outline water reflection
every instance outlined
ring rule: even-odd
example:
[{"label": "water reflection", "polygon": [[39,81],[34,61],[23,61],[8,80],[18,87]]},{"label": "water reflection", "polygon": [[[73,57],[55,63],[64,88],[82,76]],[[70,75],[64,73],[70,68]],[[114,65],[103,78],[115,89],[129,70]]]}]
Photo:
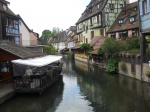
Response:
[{"label": "water reflection", "polygon": [[73,61],[71,62],[65,58],[62,61],[64,62],[62,74],[63,76],[63,81],[61,80],[58,82],[47,91],[41,96],[35,95],[18,95],[12,99],[2,105],[0,105],[0,112],[149,112],[150,108],[150,89],[147,83],[145,83],[141,84],[140,81],[133,79],[120,75],[110,75],[106,74],[104,70],[99,69],[95,69],[91,66],[88,66],[87,64],[77,61]]},{"label": "water reflection", "polygon": [[[147,83],[145,83],[141,84],[139,81],[123,76],[120,75],[116,76],[106,74],[103,70],[98,69],[94,69],[94,71],[92,67],[86,65],[86,64],[76,61],[74,62],[73,69],[79,74],[78,77],[78,83],[80,86],[80,90],[82,93],[82,94],[86,96],[86,100],[90,101],[91,102],[91,106],[94,107],[94,111],[97,112],[149,112],[150,108],[150,97],[148,93],[149,93],[149,87]],[[86,68],[89,68],[88,71]],[[85,68],[84,66],[88,66]]]},{"label": "water reflection", "polygon": [[1,105],[0,106],[0,112],[53,112],[57,109],[56,108],[62,100],[62,96],[64,87],[64,84],[61,78],[60,80],[51,87],[43,94],[41,96],[37,95],[33,94],[35,95],[27,94],[29,95],[25,94],[23,95],[19,94],[17,95],[13,98],[7,102]]}]

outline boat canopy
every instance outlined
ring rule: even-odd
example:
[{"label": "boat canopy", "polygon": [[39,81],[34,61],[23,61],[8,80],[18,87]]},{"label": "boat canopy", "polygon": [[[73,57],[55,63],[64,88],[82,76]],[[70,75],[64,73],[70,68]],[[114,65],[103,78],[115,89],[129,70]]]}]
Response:
[{"label": "boat canopy", "polygon": [[25,59],[27,60],[22,59],[12,60],[11,62],[15,64],[18,64],[32,66],[41,67],[52,63],[58,61],[62,58],[62,56],[50,55],[47,56],[34,58],[30,59]]}]

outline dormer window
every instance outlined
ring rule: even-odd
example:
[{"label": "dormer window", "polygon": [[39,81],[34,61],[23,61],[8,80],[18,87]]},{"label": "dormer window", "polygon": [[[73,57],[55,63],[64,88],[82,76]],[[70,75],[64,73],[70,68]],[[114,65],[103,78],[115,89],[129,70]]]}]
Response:
[{"label": "dormer window", "polygon": [[97,9],[101,8],[100,7],[99,3],[97,6]]},{"label": "dormer window", "polygon": [[135,21],[135,17],[130,17],[129,19],[130,23],[134,22]]},{"label": "dormer window", "polygon": [[119,24],[123,24],[123,20],[121,19],[119,20],[118,21]]},{"label": "dormer window", "polygon": [[124,11],[121,13],[124,15],[127,13]]},{"label": "dormer window", "polygon": [[137,11],[137,7],[136,8],[135,6],[134,11]]},{"label": "dormer window", "polygon": [[129,11],[128,9],[128,13],[131,13],[131,8]]},{"label": "dormer window", "polygon": [[120,4],[120,8],[122,9],[123,8],[123,4]]},{"label": "dormer window", "polygon": [[3,7],[6,11],[7,7],[6,4],[3,4]]},{"label": "dormer window", "polygon": [[111,10],[114,9],[114,4],[109,4],[109,7]]}]

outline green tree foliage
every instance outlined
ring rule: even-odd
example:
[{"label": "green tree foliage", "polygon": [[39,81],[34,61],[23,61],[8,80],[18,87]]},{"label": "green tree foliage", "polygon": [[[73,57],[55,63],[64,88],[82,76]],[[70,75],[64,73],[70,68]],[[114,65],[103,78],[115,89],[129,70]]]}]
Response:
[{"label": "green tree foliage", "polygon": [[75,54],[73,53],[75,52],[69,52],[67,57],[70,59],[74,59]]},{"label": "green tree foliage", "polygon": [[87,43],[84,43],[80,45],[80,49],[84,51],[84,53],[88,54],[87,53],[93,50],[93,46]]},{"label": "green tree foliage", "polygon": [[98,50],[98,54],[104,54],[105,57],[107,61],[106,62],[106,71],[109,73],[116,73],[118,70],[118,53],[124,49],[124,43],[122,41],[114,39],[115,38],[106,37],[103,44],[102,44]]},{"label": "green tree foliage", "polygon": [[42,33],[42,35],[40,39],[41,43],[45,45],[48,45],[48,40],[52,35],[51,31],[49,30],[44,30]]},{"label": "green tree foliage", "polygon": [[125,41],[125,50],[131,50],[136,49],[140,49],[140,41],[139,37],[135,36],[131,37],[128,37]]},{"label": "green tree foliage", "polygon": [[43,31],[41,36],[39,40],[42,44],[47,45],[48,45],[48,40],[51,36],[52,37],[60,32],[60,28],[56,27],[53,27],[52,31],[51,31],[47,29],[46,29]]},{"label": "green tree foliage", "polygon": [[57,34],[60,32],[60,28],[56,27],[53,27],[52,32],[52,36],[56,35]]},{"label": "green tree foliage", "polygon": [[56,50],[52,45],[46,45],[48,46],[44,46],[43,52],[48,54],[53,55],[55,54]]}]

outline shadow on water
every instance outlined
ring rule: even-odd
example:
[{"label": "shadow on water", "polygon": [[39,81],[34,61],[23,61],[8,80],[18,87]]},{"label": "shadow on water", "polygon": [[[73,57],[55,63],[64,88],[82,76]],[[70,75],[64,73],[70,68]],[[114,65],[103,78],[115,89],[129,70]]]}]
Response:
[{"label": "shadow on water", "polygon": [[118,74],[114,75],[107,75],[103,69],[97,69],[84,63],[77,61],[69,61],[68,59],[64,58],[63,57],[62,62],[64,62],[62,74],[63,76],[63,81],[61,80],[57,82],[45,92],[42,96],[36,95],[17,95],[13,98],[0,106],[0,112],[149,112],[150,108],[150,88],[147,83],[145,83],[141,84],[140,81],[121,75]]},{"label": "shadow on water", "polygon": [[35,94],[18,94],[10,100],[7,102],[1,105],[0,106],[0,112],[48,112],[46,111],[50,112],[54,112],[57,106],[61,103],[62,99],[62,96],[64,88],[64,84],[62,78],[60,79],[52,86],[45,92],[41,95]]},{"label": "shadow on water", "polygon": [[86,96],[86,100],[90,101],[91,102],[91,106],[95,109],[92,111],[99,112],[149,112],[150,108],[150,88],[147,83],[143,83],[143,85],[140,81],[121,75],[118,74],[114,75],[115,74],[111,75],[106,74],[104,70],[102,69],[93,68],[93,66],[88,65],[78,61],[74,61],[76,62],[72,62],[72,66],[73,70],[77,72],[78,74],[77,80],[80,87],[80,90],[83,95]]}]

